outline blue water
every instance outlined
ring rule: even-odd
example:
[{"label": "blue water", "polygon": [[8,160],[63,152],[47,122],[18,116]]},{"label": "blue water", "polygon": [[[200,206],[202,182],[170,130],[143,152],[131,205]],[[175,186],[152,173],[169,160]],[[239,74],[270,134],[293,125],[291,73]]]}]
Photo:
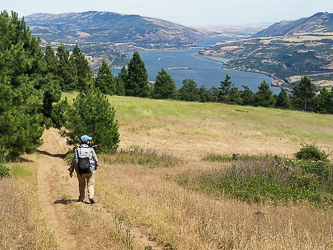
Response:
[{"label": "blue water", "polygon": [[[172,77],[176,84],[177,88],[181,88],[183,79],[192,79],[197,83],[197,87],[201,87],[203,85],[209,90],[212,86],[219,87],[220,85],[220,81],[225,79],[225,77],[228,73],[231,77],[231,80],[239,90],[243,90],[242,85],[248,86],[254,93],[258,91],[258,86],[265,80],[270,85],[273,80],[274,79],[263,74],[248,72],[244,72],[226,69],[222,67],[223,63],[199,57],[193,54],[199,50],[199,49],[188,50],[158,51],[146,53],[140,53],[141,58],[145,64],[148,74],[148,81],[155,81],[156,76],[163,67]],[[223,40],[214,38],[216,39],[211,39],[198,43],[199,46],[206,47],[221,40]],[[168,70],[168,68],[174,68],[177,67],[182,67],[191,68],[191,70]],[[271,90],[276,94],[280,93],[280,88],[276,87],[271,87]],[[120,69],[112,69],[113,74],[116,75],[120,72]]]}]

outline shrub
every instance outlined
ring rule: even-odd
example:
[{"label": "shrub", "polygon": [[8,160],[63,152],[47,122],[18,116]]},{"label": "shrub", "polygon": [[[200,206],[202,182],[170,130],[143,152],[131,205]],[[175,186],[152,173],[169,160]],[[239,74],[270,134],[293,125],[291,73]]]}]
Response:
[{"label": "shrub", "polygon": [[226,154],[225,155],[215,154],[217,155],[213,154],[211,154],[207,156],[202,159],[202,160],[207,161],[211,161],[215,162],[216,161],[221,162],[225,162],[232,161],[233,159],[233,157]]},{"label": "shrub", "polygon": [[319,149],[314,145],[310,144],[311,145],[301,145],[304,147],[300,149],[300,151],[295,154],[295,157],[300,160],[306,160],[323,161],[327,161],[328,157],[328,155],[323,151],[322,151]]},{"label": "shrub", "polygon": [[0,165],[0,178],[2,179],[4,177],[10,177],[9,170],[10,169],[4,166],[5,165]]}]

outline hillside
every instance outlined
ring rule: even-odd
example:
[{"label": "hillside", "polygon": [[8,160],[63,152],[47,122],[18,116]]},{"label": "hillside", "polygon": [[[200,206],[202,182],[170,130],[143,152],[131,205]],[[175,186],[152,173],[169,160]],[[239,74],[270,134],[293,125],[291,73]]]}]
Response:
[{"label": "hillside", "polygon": [[[109,156],[99,155],[100,165],[96,173],[95,189],[96,203],[92,205],[87,202],[77,203],[77,179],[68,177],[68,165],[62,158],[69,148],[65,138],[61,138],[57,130],[51,128],[43,134],[44,143],[36,154],[23,156],[21,162],[10,164],[12,177],[0,179],[0,189],[2,193],[0,200],[0,231],[4,236],[0,242],[1,249],[97,249],[220,249],[259,249],[328,249],[332,246],[331,233],[333,218],[330,205],[327,209],[314,208],[306,203],[279,205],[267,203],[248,203],[222,196],[218,196],[180,185],[204,174],[214,175],[217,179],[222,170],[234,169],[240,162],[209,162],[201,159],[210,154],[235,154],[291,156],[301,148],[301,143],[314,143],[327,152],[332,152],[332,128],[333,116],[293,111],[227,105],[212,103],[193,103],[112,96],[109,99],[117,111],[115,118],[119,120],[121,140],[119,151],[141,149],[150,159],[157,158],[160,164],[146,165],[143,156],[140,163],[136,162],[133,154],[120,153],[111,157],[118,157],[118,162],[112,162]],[[163,166],[165,159],[180,160],[179,165]],[[72,101],[76,94],[62,93]],[[304,177],[304,184],[309,180]]]},{"label": "hillside", "polygon": [[279,36],[283,36],[300,35],[309,33],[314,35],[315,33],[320,34],[324,33],[333,32],[333,14],[327,13],[319,13],[307,18],[302,18],[298,20],[294,21],[283,21],[276,23],[252,36],[255,37],[264,37]]},{"label": "hillside", "polygon": [[81,49],[90,59],[90,63],[93,69],[99,68],[101,60],[105,58],[109,64],[113,64],[114,66],[126,64],[129,60],[127,53],[135,51],[150,50],[156,49],[185,48],[195,46],[194,43],[208,36],[214,34],[206,31],[201,31],[174,23],[163,20],[135,15],[124,15],[110,12],[106,12],[88,11],[90,12],[75,13],[53,14],[40,13],[31,15],[25,17],[26,22],[34,36],[39,36],[42,40],[42,47],[49,43],[56,48],[62,41],[68,48],[78,43]]},{"label": "hillside", "polygon": [[139,44],[145,47],[150,47],[152,43],[156,46],[163,43],[167,43],[170,45],[189,45],[204,37],[203,33],[191,28],[186,27],[175,23],[148,17],[142,17],[138,15],[122,15],[117,13],[90,11],[89,12],[56,14],[44,14],[42,13],[30,15],[25,17],[27,23],[30,27],[33,34],[38,35],[46,41],[50,43],[55,42],[73,43],[80,42],[102,42],[129,43]]},{"label": "hillside", "polygon": [[227,63],[226,67],[233,69],[247,71],[255,71],[269,74],[277,79],[273,84],[281,86],[291,87],[300,80],[301,75],[309,75],[316,84],[324,86],[331,86],[333,77],[333,53],[332,49],[333,43],[333,14],[325,13],[319,13],[311,17],[302,19],[295,21],[285,21],[275,24],[264,30],[256,34],[253,38],[236,41],[221,42],[200,51],[199,54],[203,56],[214,56],[232,59]]}]

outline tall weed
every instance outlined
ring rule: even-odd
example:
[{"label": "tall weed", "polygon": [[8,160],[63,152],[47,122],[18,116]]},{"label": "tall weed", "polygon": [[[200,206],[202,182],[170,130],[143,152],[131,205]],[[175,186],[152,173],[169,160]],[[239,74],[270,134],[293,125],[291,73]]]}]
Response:
[{"label": "tall weed", "polygon": [[138,146],[134,146],[126,150],[121,149],[121,151],[116,154],[111,155],[107,154],[100,155],[100,159],[107,164],[128,164],[141,165],[146,166],[150,168],[161,167],[168,167],[177,166],[182,164],[183,160],[177,157],[176,157],[169,153],[159,153],[152,149],[147,148],[145,149]]}]

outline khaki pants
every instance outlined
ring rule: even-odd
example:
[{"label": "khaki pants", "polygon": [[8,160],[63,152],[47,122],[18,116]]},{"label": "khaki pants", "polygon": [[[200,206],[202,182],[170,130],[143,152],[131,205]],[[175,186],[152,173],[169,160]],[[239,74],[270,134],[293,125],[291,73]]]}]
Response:
[{"label": "khaki pants", "polygon": [[94,172],[80,175],[82,174],[77,174],[79,185],[79,194],[80,192],[79,200],[84,200],[85,196],[85,186],[87,185],[89,199],[93,199],[94,197],[94,183],[95,181]]}]

